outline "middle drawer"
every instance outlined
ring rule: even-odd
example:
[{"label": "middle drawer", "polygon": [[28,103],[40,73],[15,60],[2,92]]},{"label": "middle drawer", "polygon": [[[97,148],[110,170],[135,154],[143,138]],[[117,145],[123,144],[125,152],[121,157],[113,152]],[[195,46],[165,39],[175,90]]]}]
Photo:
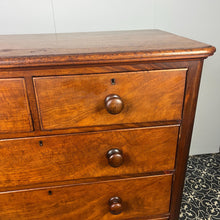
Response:
[{"label": "middle drawer", "polygon": [[177,140],[179,126],[166,126],[164,127],[144,128],[119,130],[89,133],[69,135],[62,135],[46,137],[25,138],[6,140],[0,140],[0,187],[5,187],[38,183],[59,181],[108,176],[112,176],[143,173],[174,169]]}]

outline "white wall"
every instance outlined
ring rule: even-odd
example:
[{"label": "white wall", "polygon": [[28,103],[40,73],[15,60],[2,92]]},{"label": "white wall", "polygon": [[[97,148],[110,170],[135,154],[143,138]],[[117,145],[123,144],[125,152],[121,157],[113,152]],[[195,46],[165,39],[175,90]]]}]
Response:
[{"label": "white wall", "polygon": [[198,101],[195,121],[193,135],[191,145],[191,154],[197,154],[217,152],[219,151],[220,139],[220,51],[219,53],[220,45],[220,1],[218,0],[162,0],[156,0],[155,7],[155,26],[171,32],[214,45],[217,49],[217,51],[213,57],[209,57],[204,63],[204,65]]},{"label": "white wall", "polygon": [[0,0],[0,34],[18,34],[68,32],[94,31],[117,30],[145,29],[158,28],[211,44],[217,47],[217,51],[214,56],[205,61],[198,103],[195,123],[191,147],[191,154],[196,154],[218,152],[220,141],[220,54],[218,50],[220,47],[220,0],[127,0],[36,0]]}]

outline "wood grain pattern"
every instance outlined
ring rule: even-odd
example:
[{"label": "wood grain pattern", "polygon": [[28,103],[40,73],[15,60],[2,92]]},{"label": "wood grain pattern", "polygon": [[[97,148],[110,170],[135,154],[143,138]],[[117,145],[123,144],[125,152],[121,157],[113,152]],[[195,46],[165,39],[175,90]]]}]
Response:
[{"label": "wood grain pattern", "polygon": [[130,72],[147,71],[154,70],[177,69],[187,69],[191,64],[192,60],[167,60],[169,61],[151,62],[146,62],[123,64],[107,64],[85,65],[60,66],[34,67],[14,68],[10,68],[0,69],[0,78],[18,77],[27,78],[25,77],[44,76],[53,76],[76,75],[83,75],[96,74],[111,73]]},{"label": "wood grain pattern", "polygon": [[[30,107],[31,115],[33,123],[33,130],[35,131],[39,131],[40,129],[40,125],[38,115],[38,113],[36,101],[36,96],[35,96],[33,83],[32,76],[27,76],[23,79],[25,79],[27,90],[28,99],[30,104],[29,103]],[[33,136],[33,131],[31,132],[32,134]]]},{"label": "wood grain pattern", "polygon": [[7,36],[0,36],[0,68],[31,66],[49,66],[80,64],[103,63],[152,61],[176,59],[203,58],[213,54],[215,52],[215,48],[209,45],[159,30],[138,30],[134,31],[124,31],[104,32],[82,33],[60,34],[23,35]]},{"label": "wood grain pattern", "polygon": [[[19,186],[37,183],[51,182],[85,178],[112,176],[116,176],[168,170],[174,169],[175,157],[178,132],[178,126],[170,126],[166,127],[135,129],[121,130],[73,135],[68,135],[45,137],[5,140],[0,140],[0,187]],[[116,147],[123,151],[124,162],[120,167],[114,168],[108,164],[107,152],[111,149]]]},{"label": "wood grain pattern", "polygon": [[[149,216],[169,213],[169,209],[172,175],[166,175],[162,176],[156,176],[144,178],[129,179],[117,181],[100,182],[96,184],[88,184],[64,187],[59,187],[40,189],[34,189],[27,191],[8,192],[0,193],[0,219],[8,220],[11,219],[21,219],[23,220],[32,218],[33,219],[55,219],[59,220],[66,219],[84,219],[91,220],[98,219],[103,220],[118,219],[122,220],[135,218]],[[109,207],[108,202],[110,198],[115,196],[119,196],[122,199],[123,209],[122,213],[118,215],[112,215],[109,211]]]},{"label": "wood grain pattern", "polygon": [[[215,52],[215,47],[158,30],[140,30],[138,31],[103,32],[88,33],[0,36],[0,219],[44,219],[83,219],[158,220],[167,219],[174,220],[178,219],[185,172],[193,125],[203,60]],[[122,200],[122,214],[112,215],[109,211],[108,199],[119,196]],[[120,95],[117,99],[105,106],[105,98],[112,94]],[[111,149],[118,149],[115,154],[108,159],[106,154]]]},{"label": "wood grain pattern", "polygon": [[106,131],[120,129],[134,128],[147,127],[160,126],[179,125],[181,122],[181,120],[176,120],[174,121],[157,121],[153,122],[137,123],[116,124],[112,125],[107,125],[95,127],[82,127],[66,129],[54,130],[44,131],[42,130],[29,132],[15,133],[0,133],[0,139],[7,139],[20,138],[27,137],[46,136],[56,135],[67,134],[83,133],[87,132],[104,131]]},{"label": "wood grain pattern", "polygon": [[[163,218],[159,218],[149,219],[150,220],[168,220],[170,218],[168,217],[161,217]],[[139,219],[138,218],[138,220],[139,220]],[[144,220],[144,219],[143,218],[143,220]],[[145,218],[145,220],[146,220],[146,219]]]},{"label": "wood grain pattern", "polygon": [[[136,123],[154,121],[176,120],[181,119],[182,106],[185,82],[186,69],[169,70],[117,73],[106,74],[77,76],[43,77],[35,77],[34,82],[37,98],[39,112],[41,120],[41,126],[42,130],[49,130],[76,127],[93,126],[117,124],[130,123]],[[120,114],[114,115],[107,112],[105,105],[105,98],[111,94],[116,94],[120,96],[124,104],[124,108]],[[111,79],[115,79],[115,85],[111,85]]]},{"label": "wood grain pattern", "polygon": [[128,72],[152,70],[175,69],[187,68],[192,65],[193,65],[193,61],[171,61],[167,62],[161,62],[145,63],[121,65],[81,66],[82,67],[76,66],[70,68],[69,66],[63,67],[56,67],[18,68],[0,70],[0,78],[17,77],[25,77],[27,88],[28,96],[30,103],[31,111],[34,124],[34,132],[11,133],[3,134],[0,133],[0,139],[25,137],[42,136],[61,134],[66,134],[83,132],[96,131],[101,131],[115,129],[130,128],[151,126],[181,124],[181,120],[173,121],[159,121],[140,123],[130,123],[122,124],[106,125],[95,127],[79,127],[75,128],[54,130],[46,131],[40,130],[40,124],[37,109],[34,90],[32,86],[32,76],[46,76],[69,75],[75,75],[94,74],[120,72]]},{"label": "wood grain pattern", "polygon": [[179,213],[181,202],[182,192],[183,188],[187,162],[188,158],[192,133],[195,114],[197,101],[200,82],[201,74],[203,63],[202,59],[201,61],[195,61],[189,68],[187,76],[187,80],[185,96],[183,114],[183,121],[180,130],[178,145],[176,165],[176,169],[175,180],[173,184],[173,190],[171,204],[171,213],[170,220],[175,220],[179,218]]},{"label": "wood grain pattern", "polygon": [[19,78],[15,79],[0,79],[0,133],[4,133],[25,132],[31,131],[33,130],[28,101],[27,99],[26,88],[24,80],[25,79]]}]

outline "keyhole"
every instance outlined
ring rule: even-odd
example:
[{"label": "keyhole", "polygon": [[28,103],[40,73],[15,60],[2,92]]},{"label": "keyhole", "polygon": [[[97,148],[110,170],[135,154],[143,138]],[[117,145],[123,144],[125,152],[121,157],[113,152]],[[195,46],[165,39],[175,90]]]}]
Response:
[{"label": "keyhole", "polygon": [[39,146],[43,146],[43,141],[39,141]]},{"label": "keyhole", "polygon": [[115,79],[113,77],[111,80],[111,84],[114,85],[116,84]]}]

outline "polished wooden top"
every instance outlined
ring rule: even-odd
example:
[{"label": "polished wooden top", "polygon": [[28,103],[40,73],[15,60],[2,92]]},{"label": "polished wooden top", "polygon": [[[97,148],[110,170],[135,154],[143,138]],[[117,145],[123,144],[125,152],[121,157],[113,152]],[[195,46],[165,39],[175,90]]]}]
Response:
[{"label": "polished wooden top", "polygon": [[209,45],[196,41],[182,37],[166,32],[158,30],[137,30],[135,31],[118,31],[104,32],[76,33],[54,34],[18,35],[4,35],[0,36],[0,67],[31,66],[54,65],[58,65],[79,64],[123,62],[176,59],[197,58],[206,57],[213,54],[215,52],[215,48]]}]

